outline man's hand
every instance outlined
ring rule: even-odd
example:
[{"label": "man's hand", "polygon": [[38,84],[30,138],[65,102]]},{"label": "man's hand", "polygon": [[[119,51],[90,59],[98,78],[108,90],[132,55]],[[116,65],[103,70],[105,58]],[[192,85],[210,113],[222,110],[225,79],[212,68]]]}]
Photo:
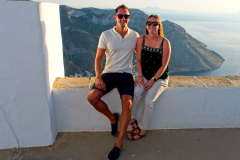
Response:
[{"label": "man's hand", "polygon": [[152,79],[150,79],[144,87],[146,87],[143,89],[148,90],[149,89],[154,85],[155,81]]},{"label": "man's hand", "polygon": [[97,78],[96,77],[95,86],[95,87],[101,90],[106,90],[106,87],[104,82],[101,77]]}]

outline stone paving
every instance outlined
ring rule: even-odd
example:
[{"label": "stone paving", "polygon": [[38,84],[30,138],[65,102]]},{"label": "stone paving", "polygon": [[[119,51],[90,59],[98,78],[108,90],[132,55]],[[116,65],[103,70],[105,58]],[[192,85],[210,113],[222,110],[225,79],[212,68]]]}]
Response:
[{"label": "stone paving", "polygon": [[[147,136],[141,139],[134,141],[130,141],[125,138],[121,155],[119,160],[197,160],[236,160],[240,159],[240,129],[184,129],[180,130],[152,130],[147,132]],[[108,153],[112,148],[118,137],[112,137],[109,132],[74,132],[70,133],[64,132],[66,133],[59,133],[57,137],[56,142],[52,145],[44,147],[13,149],[0,150],[0,160],[74,160],[106,160]]]}]

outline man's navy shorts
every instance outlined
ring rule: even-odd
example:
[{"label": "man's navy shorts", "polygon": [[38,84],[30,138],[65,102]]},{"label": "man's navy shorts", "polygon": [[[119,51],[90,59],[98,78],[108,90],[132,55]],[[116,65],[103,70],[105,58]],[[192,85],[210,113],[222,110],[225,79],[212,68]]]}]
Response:
[{"label": "man's navy shorts", "polygon": [[[101,75],[106,87],[106,90],[101,90],[103,92],[103,96],[104,95],[111,91],[112,89],[117,88],[120,95],[120,96],[125,95],[131,95],[133,98],[134,90],[134,82],[132,74],[128,73],[105,73]],[[94,83],[91,89],[96,89],[100,90],[101,89],[96,88]]]}]

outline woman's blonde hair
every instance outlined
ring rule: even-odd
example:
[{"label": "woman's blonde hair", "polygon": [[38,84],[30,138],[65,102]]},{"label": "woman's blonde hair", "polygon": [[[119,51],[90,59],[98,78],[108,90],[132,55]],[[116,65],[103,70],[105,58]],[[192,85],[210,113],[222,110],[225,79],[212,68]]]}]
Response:
[{"label": "woman's blonde hair", "polygon": [[[152,14],[154,15],[150,15],[147,19],[146,22],[147,24],[147,22],[149,19],[149,18],[153,17],[157,19],[157,23],[158,21],[159,23],[158,35],[161,37],[164,37],[163,29],[161,20],[159,16]],[[145,34],[149,34],[149,33],[146,27],[145,28]]]}]

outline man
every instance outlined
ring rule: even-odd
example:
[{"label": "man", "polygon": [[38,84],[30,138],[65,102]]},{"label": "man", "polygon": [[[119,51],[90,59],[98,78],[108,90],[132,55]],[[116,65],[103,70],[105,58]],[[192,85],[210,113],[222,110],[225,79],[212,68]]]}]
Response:
[{"label": "man", "polygon": [[[127,25],[130,19],[130,13],[129,8],[124,5],[121,5],[116,8],[114,18],[117,24],[113,28],[102,33],[100,37],[96,56],[95,63],[96,81],[88,95],[88,100],[93,107],[106,116],[110,120],[112,129],[111,135],[117,136],[118,131],[118,127],[119,113],[112,113],[105,102],[101,100],[101,97],[110,92],[113,88],[117,88],[119,93],[121,97],[122,109],[122,113],[120,119],[120,128],[119,137],[115,145],[109,154],[108,157],[109,160],[113,160],[118,158],[123,144],[123,139],[129,123],[131,115],[131,108],[134,90],[134,83],[132,74],[132,61],[134,50],[136,46],[137,38],[139,37],[138,33],[128,28]],[[101,76],[102,62],[103,58],[106,53],[106,65]]]}]

